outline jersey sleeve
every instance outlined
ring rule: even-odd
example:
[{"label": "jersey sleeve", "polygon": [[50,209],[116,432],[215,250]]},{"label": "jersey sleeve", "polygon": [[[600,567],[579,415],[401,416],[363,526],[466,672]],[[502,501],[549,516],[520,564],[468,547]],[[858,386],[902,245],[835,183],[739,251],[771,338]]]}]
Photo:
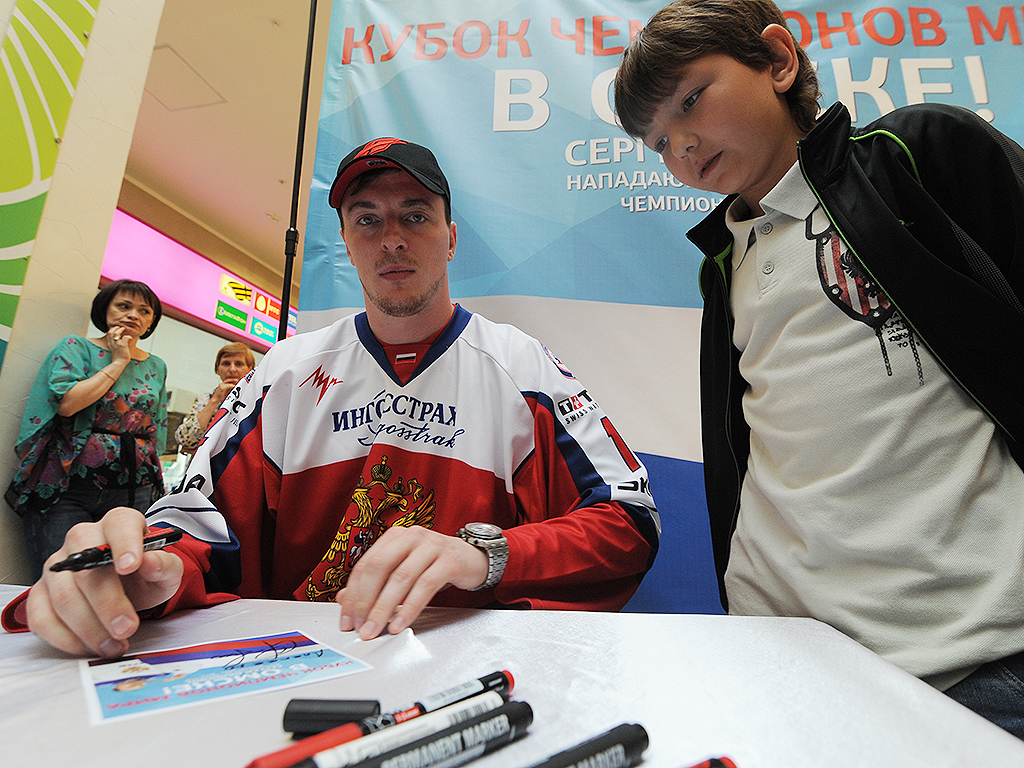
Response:
[{"label": "jersey sleeve", "polygon": [[652,564],[658,548],[661,523],[650,491],[646,468],[626,444],[593,395],[544,348],[540,346],[538,387],[522,391],[534,418],[534,450],[517,470],[514,479],[514,495],[521,524],[505,531],[509,544],[509,560],[502,580],[495,588],[495,597],[502,603],[549,609],[618,610],[625,605]]},{"label": "jersey sleeve", "polygon": [[146,513],[148,524],[171,525],[187,534],[179,543],[168,548],[182,558],[185,568],[180,590],[158,613],[163,615],[179,609],[215,604],[235,596],[258,598],[265,597],[259,575],[262,571],[260,542],[270,517],[265,484],[262,480],[270,462],[264,456],[261,431],[261,414],[265,383],[254,371],[224,402],[213,418],[190,463],[184,479],[178,489],[154,503]]}]

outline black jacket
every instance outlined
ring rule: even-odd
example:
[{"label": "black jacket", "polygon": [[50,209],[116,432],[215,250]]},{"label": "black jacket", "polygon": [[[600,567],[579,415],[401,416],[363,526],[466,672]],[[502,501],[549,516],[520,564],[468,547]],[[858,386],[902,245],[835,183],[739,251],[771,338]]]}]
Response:
[{"label": "black jacket", "polygon": [[[1024,150],[970,111],[946,105],[924,104],[900,108],[864,127],[853,130],[847,109],[837,102],[797,146],[801,171],[837,230],[868,273],[948,373],[1000,428],[1018,464],[1024,465],[1024,398],[1021,362],[1024,358],[1024,316],[1019,309],[1024,292]],[[733,346],[729,287],[732,238],[725,224],[725,212],[735,196],[728,197],[687,235],[706,256],[699,272],[704,300],[700,360],[703,459],[714,555],[723,605],[727,603],[723,579],[739,508],[740,490],[749,452],[749,428],[743,419],[741,400],[747,385],[738,370],[739,351]],[[982,276],[983,268],[970,258],[979,248],[988,256],[1006,280]]]}]

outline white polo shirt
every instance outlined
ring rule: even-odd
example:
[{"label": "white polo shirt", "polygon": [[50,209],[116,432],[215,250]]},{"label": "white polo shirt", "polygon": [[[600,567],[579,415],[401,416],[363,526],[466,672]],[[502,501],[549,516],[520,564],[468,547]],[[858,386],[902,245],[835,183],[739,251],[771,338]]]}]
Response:
[{"label": "white polo shirt", "polygon": [[[795,165],[762,202],[764,215],[752,219],[743,201],[733,203],[726,219],[735,239],[731,300],[735,321],[733,341],[742,352],[739,369],[748,385],[742,404],[751,431],[751,449],[726,580],[731,613],[752,615],[810,616],[829,623],[910,672],[944,690],[982,663],[1024,650],[1024,478],[992,421],[954,383],[839,238]],[[998,328],[972,328],[970,309],[950,297],[935,297],[963,316],[964,334],[998,332]]]}]

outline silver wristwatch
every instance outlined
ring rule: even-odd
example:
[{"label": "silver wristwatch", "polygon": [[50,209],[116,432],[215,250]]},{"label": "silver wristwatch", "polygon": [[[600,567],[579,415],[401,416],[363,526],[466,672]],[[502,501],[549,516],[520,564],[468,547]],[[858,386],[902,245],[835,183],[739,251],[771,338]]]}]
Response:
[{"label": "silver wristwatch", "polygon": [[472,522],[467,524],[459,530],[457,535],[468,543],[480,549],[488,556],[488,569],[485,581],[479,586],[468,591],[477,591],[494,587],[500,582],[506,567],[508,556],[508,543],[501,528],[493,524],[480,522]]}]

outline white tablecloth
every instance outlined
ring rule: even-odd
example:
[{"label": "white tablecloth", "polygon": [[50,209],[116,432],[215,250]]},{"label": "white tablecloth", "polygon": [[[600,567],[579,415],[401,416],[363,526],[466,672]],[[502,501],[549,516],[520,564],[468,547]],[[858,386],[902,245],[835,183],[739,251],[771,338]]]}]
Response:
[{"label": "white tablecloth", "polygon": [[[69,768],[245,766],[254,758],[292,743],[282,728],[282,713],[291,698],[379,698],[384,712],[404,709],[421,697],[505,668],[516,677],[513,698],[531,703],[535,719],[526,737],[472,764],[481,768],[524,768],[622,722],[640,722],[651,735],[642,768],[682,768],[714,756],[729,755],[740,768],[835,768],[1024,766],[1024,744],[825,625],[812,620],[712,616],[428,609],[409,631],[367,642],[338,631],[338,607],[332,604],[245,600],[143,624],[131,647],[137,652],[295,629],[372,665],[374,669],[328,682],[224,700],[91,727],[77,662],[26,634],[0,637],[0,764]],[[5,603],[21,590],[0,584],[0,599]]]}]

